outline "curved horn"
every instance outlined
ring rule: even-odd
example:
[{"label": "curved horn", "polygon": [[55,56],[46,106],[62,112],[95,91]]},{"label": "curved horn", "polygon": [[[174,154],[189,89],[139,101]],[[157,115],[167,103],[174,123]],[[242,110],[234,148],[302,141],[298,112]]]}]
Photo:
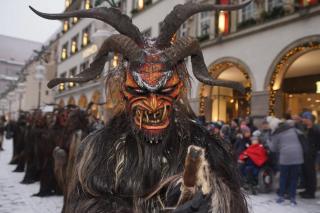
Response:
[{"label": "curved horn", "polygon": [[241,83],[230,81],[215,79],[212,78],[209,73],[204,61],[203,55],[198,42],[195,38],[188,37],[186,38],[182,38],[178,40],[169,48],[164,51],[165,56],[169,59],[170,66],[174,66],[185,58],[191,56],[192,69],[193,73],[197,80],[205,84],[213,86],[219,86],[232,88],[242,93],[245,93],[245,89]]},{"label": "curved horn", "polygon": [[139,47],[132,39],[124,35],[117,34],[119,35],[113,35],[108,38],[103,44],[93,62],[91,63],[89,68],[85,70],[81,73],[71,78],[57,78],[50,81],[47,86],[51,88],[61,83],[70,82],[80,83],[89,81],[94,79],[101,74],[105,65],[107,58],[109,52],[117,52],[123,55],[124,58],[130,61],[136,61],[140,59],[143,55],[143,51]]},{"label": "curved horn", "polygon": [[160,33],[156,41],[156,46],[162,48],[164,48],[170,46],[170,42],[173,36],[180,27],[188,18],[197,13],[202,12],[216,10],[225,10],[227,11],[240,9],[246,6],[250,3],[251,3],[251,0],[249,0],[237,5],[223,5],[207,4],[191,3],[193,2],[186,3],[182,5],[181,4],[176,6],[170,14],[168,14],[162,23]]},{"label": "curved horn", "polygon": [[36,10],[33,7],[29,6],[30,9],[40,17],[53,20],[71,18],[71,17],[86,18],[92,18],[100,20],[110,25],[116,29],[119,33],[127,36],[131,38],[139,45],[143,45],[143,38],[141,33],[137,27],[133,24],[131,19],[126,15],[122,14],[120,10],[116,8],[112,8],[102,7],[94,8],[87,10],[82,10],[74,11],[58,14],[53,14],[43,13]]}]

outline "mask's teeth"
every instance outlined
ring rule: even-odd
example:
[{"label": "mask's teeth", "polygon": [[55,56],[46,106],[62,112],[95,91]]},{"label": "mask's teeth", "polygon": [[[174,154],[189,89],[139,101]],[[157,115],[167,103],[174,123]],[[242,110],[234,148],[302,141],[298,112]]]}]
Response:
[{"label": "mask's teeth", "polygon": [[141,130],[142,127],[142,119],[143,115],[139,110],[140,114],[140,121],[139,126]]},{"label": "mask's teeth", "polygon": [[147,122],[149,123],[149,119],[147,111],[145,111],[145,114]]},{"label": "mask's teeth", "polygon": [[165,105],[162,117],[162,119],[163,121],[166,115],[167,109],[167,108]]}]

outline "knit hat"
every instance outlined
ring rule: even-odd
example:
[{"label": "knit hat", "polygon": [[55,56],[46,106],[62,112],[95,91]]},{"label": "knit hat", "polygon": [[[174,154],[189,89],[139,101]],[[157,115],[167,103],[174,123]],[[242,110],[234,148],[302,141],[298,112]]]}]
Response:
[{"label": "knit hat", "polygon": [[307,119],[312,121],[313,120],[313,116],[311,112],[305,111],[307,112],[303,112],[301,117],[304,119]]},{"label": "knit hat", "polygon": [[241,129],[241,131],[242,133],[251,132],[250,128],[246,126],[242,126]]}]

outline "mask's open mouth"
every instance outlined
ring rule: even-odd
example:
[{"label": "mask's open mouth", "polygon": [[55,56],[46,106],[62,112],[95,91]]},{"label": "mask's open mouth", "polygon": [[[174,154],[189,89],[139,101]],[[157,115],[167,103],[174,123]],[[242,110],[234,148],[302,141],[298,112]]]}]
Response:
[{"label": "mask's open mouth", "polygon": [[134,113],[134,120],[136,125],[139,129],[150,130],[160,130],[164,129],[168,127],[169,123],[170,105],[169,107],[168,105],[161,108],[154,112],[151,112],[146,109],[144,109],[140,107],[135,108]]}]

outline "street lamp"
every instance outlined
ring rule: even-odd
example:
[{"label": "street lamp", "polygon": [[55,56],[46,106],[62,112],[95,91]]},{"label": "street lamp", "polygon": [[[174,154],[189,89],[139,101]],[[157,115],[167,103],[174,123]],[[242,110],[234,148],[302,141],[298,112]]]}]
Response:
[{"label": "street lamp", "polygon": [[38,86],[38,108],[40,108],[41,94],[41,89],[42,81],[44,80],[46,71],[45,65],[44,67],[42,64],[38,64],[40,65],[37,65],[35,69],[36,71],[35,75],[35,79],[38,80],[39,83],[38,84],[39,88]]}]

